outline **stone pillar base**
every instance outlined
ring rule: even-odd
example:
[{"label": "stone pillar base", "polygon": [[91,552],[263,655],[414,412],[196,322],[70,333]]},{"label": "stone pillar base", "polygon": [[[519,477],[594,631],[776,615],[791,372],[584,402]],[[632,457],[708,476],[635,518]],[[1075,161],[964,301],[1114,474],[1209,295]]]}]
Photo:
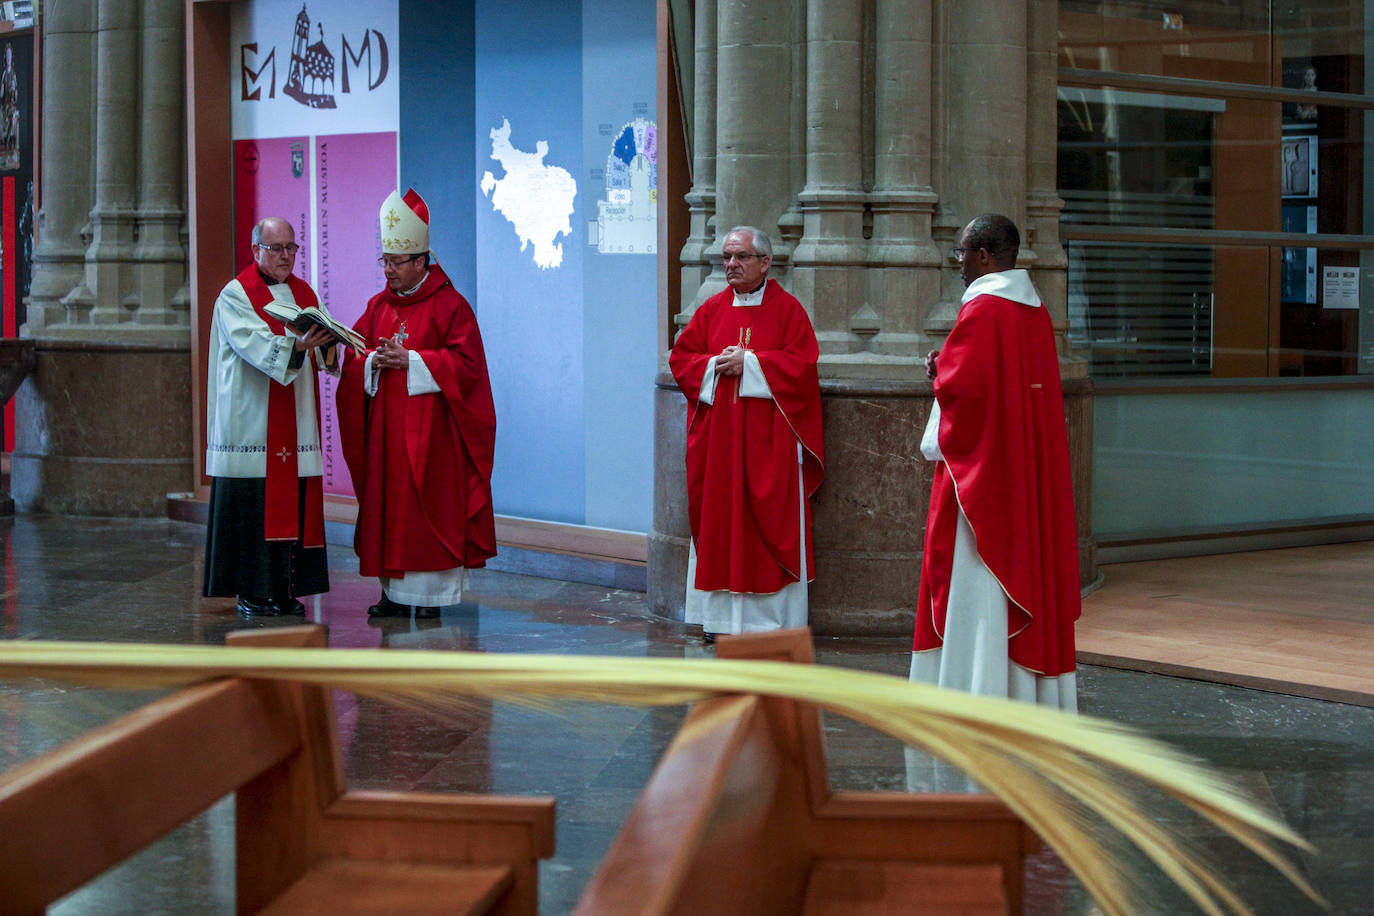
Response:
[{"label": "stone pillar base", "polygon": [[37,365],[15,396],[16,442],[11,464],[11,491],[18,511],[101,516],[165,516],[167,492],[193,489],[194,464],[188,419],[191,415],[190,359],[188,346],[122,345],[84,341],[37,340]]},{"label": "stone pillar base", "polygon": [[[813,499],[816,575],[810,591],[810,624],[816,636],[878,636],[911,637],[933,467],[920,456],[919,444],[934,397],[929,381],[821,379],[827,460],[825,481]],[[685,402],[667,373],[659,374],[655,396],[655,509],[653,530],[649,534],[647,582],[650,609],[661,615],[682,620],[689,532],[684,468]],[[1079,525],[1080,581],[1086,587],[1098,579],[1090,520],[1092,389],[1089,380],[1065,380],[1065,396]]]}]

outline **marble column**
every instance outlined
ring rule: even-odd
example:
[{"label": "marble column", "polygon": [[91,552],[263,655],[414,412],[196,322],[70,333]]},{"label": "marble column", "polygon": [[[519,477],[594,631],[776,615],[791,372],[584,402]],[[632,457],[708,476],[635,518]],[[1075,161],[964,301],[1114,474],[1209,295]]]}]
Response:
[{"label": "marble column", "polygon": [[867,244],[863,236],[864,207],[862,122],[863,100],[863,0],[809,0],[806,7],[805,158],[805,185],[798,197],[804,230],[792,258],[791,290],[810,310],[822,356],[849,354],[862,349],[861,337],[849,328],[851,314],[864,306]]},{"label": "marble column", "polygon": [[48,326],[66,322],[67,311],[61,300],[84,279],[85,242],[81,238],[89,217],[91,194],[91,171],[89,163],[93,154],[92,112],[94,81],[95,20],[93,0],[71,0],[58,4],[46,4],[38,9],[42,20],[42,121],[41,206],[37,218],[31,290],[24,336],[41,336]]}]

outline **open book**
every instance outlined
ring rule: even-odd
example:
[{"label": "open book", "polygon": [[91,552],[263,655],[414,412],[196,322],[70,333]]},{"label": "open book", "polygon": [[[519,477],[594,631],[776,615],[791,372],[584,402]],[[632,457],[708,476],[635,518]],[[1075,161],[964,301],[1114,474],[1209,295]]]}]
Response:
[{"label": "open book", "polygon": [[306,333],[313,327],[318,326],[330,332],[337,340],[354,349],[360,351],[364,349],[364,340],[350,328],[334,319],[323,307],[309,307],[304,310],[291,303],[275,300],[263,306],[264,311],[272,315],[299,332]]}]

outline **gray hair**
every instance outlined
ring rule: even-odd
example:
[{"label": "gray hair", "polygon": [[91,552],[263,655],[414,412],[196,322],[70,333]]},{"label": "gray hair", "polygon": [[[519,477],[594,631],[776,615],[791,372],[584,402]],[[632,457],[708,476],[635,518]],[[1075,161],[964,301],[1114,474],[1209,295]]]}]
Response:
[{"label": "gray hair", "polygon": [[773,253],[770,237],[762,231],[752,226],[743,225],[734,227],[727,232],[725,237],[736,233],[741,234],[747,233],[751,235],[751,244],[755,253],[771,259]]},{"label": "gray hair", "polygon": [[251,244],[256,245],[262,245],[262,235],[265,224],[269,222],[279,222],[286,226],[291,232],[293,242],[294,240],[294,227],[287,221],[279,217],[270,216],[264,218],[254,225],[251,231]]}]

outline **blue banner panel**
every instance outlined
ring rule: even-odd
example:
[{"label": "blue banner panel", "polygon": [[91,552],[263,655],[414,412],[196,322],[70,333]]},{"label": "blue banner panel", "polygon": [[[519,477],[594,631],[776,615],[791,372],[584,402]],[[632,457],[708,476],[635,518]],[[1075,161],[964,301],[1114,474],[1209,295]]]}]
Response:
[{"label": "blue banner panel", "polygon": [[[477,0],[475,23],[475,148],[477,288],[476,303],[486,345],[498,421],[494,498],[497,513],[578,524],[585,523],[586,447],[584,432],[583,262],[586,234],[582,205],[582,26],[580,5],[550,2],[513,4],[499,0]],[[615,361],[619,357],[609,332],[600,359]]]}]

